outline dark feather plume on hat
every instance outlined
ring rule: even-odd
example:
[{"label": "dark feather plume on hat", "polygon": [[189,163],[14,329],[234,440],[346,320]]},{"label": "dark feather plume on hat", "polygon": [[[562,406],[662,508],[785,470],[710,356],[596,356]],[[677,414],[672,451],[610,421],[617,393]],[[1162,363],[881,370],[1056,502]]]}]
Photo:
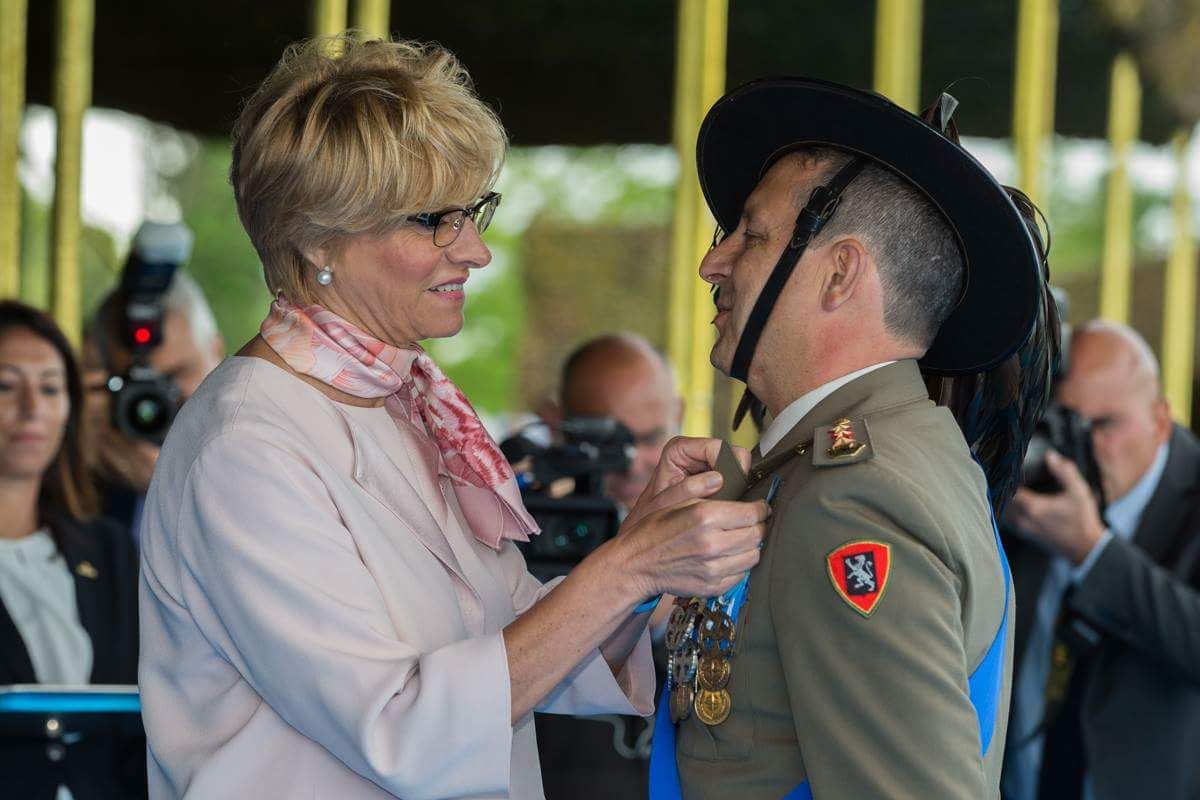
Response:
[{"label": "dark feather plume on hat", "polygon": [[1017,188],[1005,187],[1025,221],[1041,255],[1042,267],[1041,298],[1035,323],[1027,339],[1012,356],[990,371],[954,378],[926,375],[926,383],[932,398],[952,411],[972,452],[985,472],[993,512],[998,519],[1020,483],[1022,463],[1035,428],[1050,400],[1053,382],[1061,357],[1060,324],[1057,306],[1050,289],[1048,265],[1048,236],[1044,239],[1038,224],[1040,212],[1029,198]]},{"label": "dark feather plume on hat", "polygon": [[[1031,437],[1050,400],[1054,375],[1058,372],[1061,345],[1058,309],[1050,287],[1048,260],[1050,237],[1048,224],[1044,237],[1038,222],[1045,219],[1032,200],[1019,189],[1005,186],[1038,250],[1041,264],[1040,300],[1034,325],[1025,341],[1013,355],[989,371],[972,375],[949,377],[925,374],[926,385],[933,399],[951,410],[973,454],[985,473],[993,512],[997,520],[1020,484],[1023,460]],[[924,121],[958,144],[958,132],[951,118],[957,101],[944,92],[937,102],[921,114]]]}]

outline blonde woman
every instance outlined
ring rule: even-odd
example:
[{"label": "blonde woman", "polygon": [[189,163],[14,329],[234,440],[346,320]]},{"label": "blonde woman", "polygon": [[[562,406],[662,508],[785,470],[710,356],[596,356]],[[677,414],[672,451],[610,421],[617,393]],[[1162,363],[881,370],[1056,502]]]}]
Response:
[{"label": "blonde woman", "polygon": [[467,401],[416,343],[460,330],[468,276],[491,261],[481,237],[501,198],[491,189],[507,147],[505,133],[452,55],[436,46],[338,39],[293,46],[246,105],[234,130],[232,181],[240,215],[276,298],[258,336],[214,372],[189,401],[166,441],[147,500],[143,533],[141,686],[149,745],[150,795],[156,798],[541,798],[532,711],[650,714],[654,681],[645,622],[658,594],[708,595],[730,586],[757,560],[766,505],[704,501],[719,485],[712,440],[676,440],[620,532],[559,583],[543,586],[530,576],[513,542],[537,533],[506,464]]}]

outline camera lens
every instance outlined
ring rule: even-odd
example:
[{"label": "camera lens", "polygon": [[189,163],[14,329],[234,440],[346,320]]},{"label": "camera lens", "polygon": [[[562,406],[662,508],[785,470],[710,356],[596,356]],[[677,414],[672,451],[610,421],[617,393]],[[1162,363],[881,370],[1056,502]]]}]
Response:
[{"label": "camera lens", "polygon": [[136,399],[132,405],[131,411],[132,423],[138,429],[145,432],[156,432],[162,428],[167,421],[168,413],[160,399],[154,396],[144,396]]},{"label": "camera lens", "polygon": [[163,441],[180,404],[178,388],[167,378],[151,371],[144,370],[123,380],[120,390],[115,393],[113,404],[113,421],[116,428],[126,436],[160,445]]}]

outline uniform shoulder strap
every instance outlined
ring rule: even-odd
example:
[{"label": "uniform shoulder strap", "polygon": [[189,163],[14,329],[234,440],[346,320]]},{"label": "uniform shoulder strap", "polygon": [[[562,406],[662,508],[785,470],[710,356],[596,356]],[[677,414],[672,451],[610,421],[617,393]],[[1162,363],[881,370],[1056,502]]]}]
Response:
[{"label": "uniform shoulder strap", "polygon": [[859,463],[870,460],[874,455],[868,427],[865,419],[852,420],[844,418],[836,421],[832,425],[819,427],[814,431],[813,464],[817,467],[833,467]]}]

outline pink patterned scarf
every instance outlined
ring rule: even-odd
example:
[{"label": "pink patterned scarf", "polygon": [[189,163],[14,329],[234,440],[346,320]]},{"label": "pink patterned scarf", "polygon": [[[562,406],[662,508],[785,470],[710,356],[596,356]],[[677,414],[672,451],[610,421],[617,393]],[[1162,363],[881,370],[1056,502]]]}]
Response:
[{"label": "pink patterned scarf", "polygon": [[316,304],[303,309],[279,297],[259,330],[265,341],[293,369],[354,396],[364,398],[385,397],[388,412],[427,432],[440,452],[465,518],[476,538],[496,550],[504,539],[526,541],[540,529],[523,505],[513,471],[464,395],[417,344],[400,348],[379,340]]}]

